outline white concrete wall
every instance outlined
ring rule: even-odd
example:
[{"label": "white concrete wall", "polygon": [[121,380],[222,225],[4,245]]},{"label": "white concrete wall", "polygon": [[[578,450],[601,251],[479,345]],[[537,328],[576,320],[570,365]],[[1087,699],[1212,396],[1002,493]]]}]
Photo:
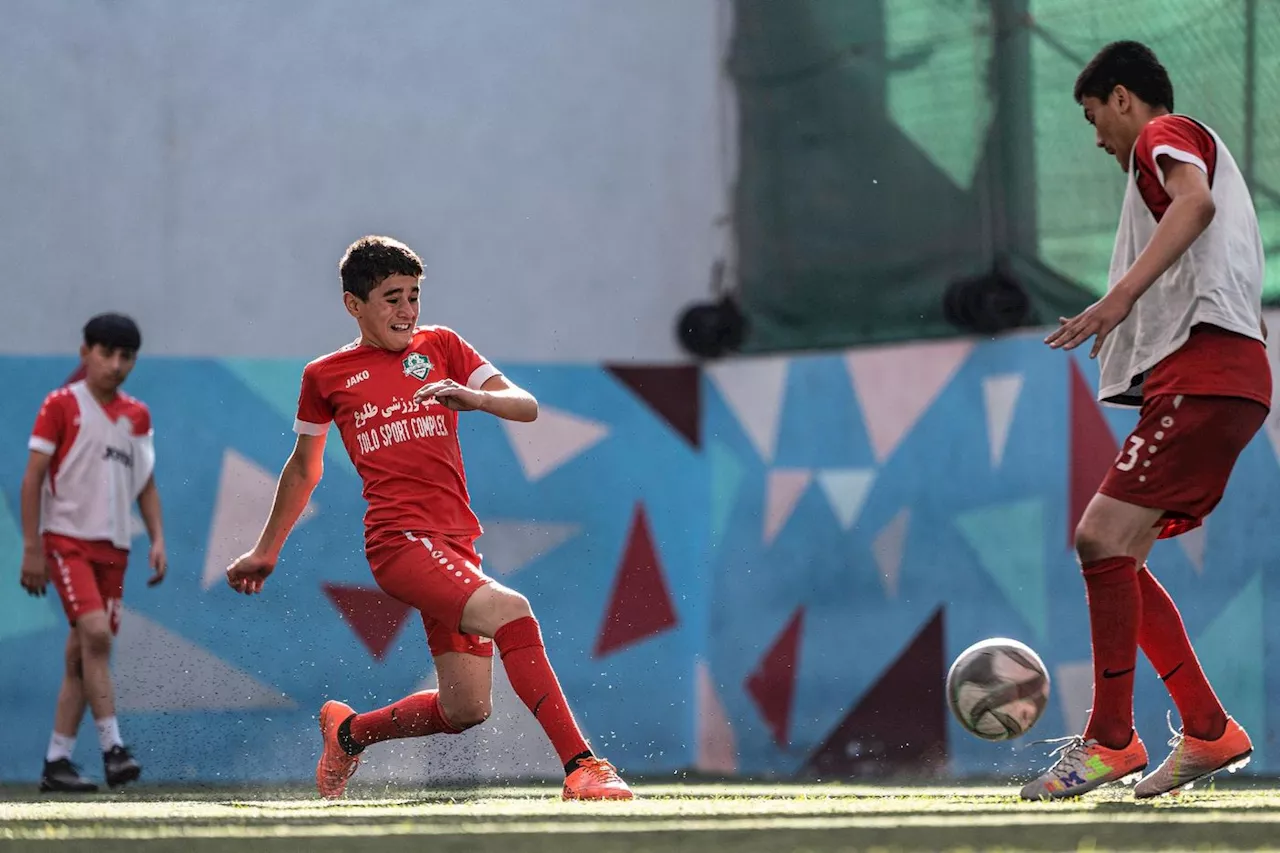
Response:
[{"label": "white concrete wall", "polygon": [[348,341],[355,329],[341,308],[336,263],[348,242],[366,233],[387,233],[411,243],[429,263],[423,320],[454,325],[492,358],[567,361],[678,358],[672,327],[680,307],[707,294],[709,270],[725,239],[716,222],[726,202],[720,99],[727,94],[720,63],[728,0],[6,0],[0,35],[0,285],[4,319],[0,353],[69,352],[87,315],[109,308],[137,315],[150,353],[306,357]]}]

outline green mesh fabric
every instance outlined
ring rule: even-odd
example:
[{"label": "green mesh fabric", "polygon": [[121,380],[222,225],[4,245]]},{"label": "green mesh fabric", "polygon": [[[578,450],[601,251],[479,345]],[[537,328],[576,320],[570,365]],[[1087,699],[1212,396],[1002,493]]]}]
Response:
[{"label": "green mesh fabric", "polygon": [[[1178,107],[1218,130],[1250,177],[1269,256],[1280,247],[1280,9],[1267,0],[1128,0],[1112,3],[1042,0],[735,0],[736,24],[730,63],[740,102],[740,164],[736,208],[742,300],[753,329],[746,348],[752,351],[815,348],[959,334],[942,316],[942,295],[949,281],[989,270],[998,260],[1016,274],[1028,291],[1039,323],[1079,310],[1103,291],[1124,178],[1112,159],[1094,148],[1091,129],[1070,96],[1075,76],[1096,50],[1111,39],[1134,38],[1149,42],[1172,72]],[[1269,265],[1266,297],[1280,298],[1280,263]]]}]

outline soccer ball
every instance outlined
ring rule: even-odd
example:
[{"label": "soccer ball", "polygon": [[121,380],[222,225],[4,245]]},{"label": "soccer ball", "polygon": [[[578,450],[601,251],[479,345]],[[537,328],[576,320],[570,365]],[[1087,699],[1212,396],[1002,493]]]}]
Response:
[{"label": "soccer ball", "polygon": [[946,684],[948,704],[954,716],[966,730],[984,740],[997,741],[1020,737],[1036,723],[1046,708],[1050,689],[1050,678],[1040,657],[1025,644],[1006,638],[992,638],[972,645],[960,654],[950,668]]}]

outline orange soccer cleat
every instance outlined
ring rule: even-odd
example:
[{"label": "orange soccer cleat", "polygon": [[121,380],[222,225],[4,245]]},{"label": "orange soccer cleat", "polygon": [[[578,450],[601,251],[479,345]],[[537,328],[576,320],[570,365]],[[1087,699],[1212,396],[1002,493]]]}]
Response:
[{"label": "orange soccer cleat", "polygon": [[609,761],[592,756],[581,760],[577,769],[568,775],[565,781],[562,796],[564,800],[629,800],[633,798],[633,793]]},{"label": "orange soccer cleat", "polygon": [[1055,800],[1075,797],[1116,781],[1136,781],[1148,763],[1148,753],[1135,731],[1128,745],[1120,749],[1109,748],[1092,739],[1076,736],[1051,740],[1061,744],[1052,752],[1059,757],[1054,765],[1022,788],[1020,796],[1025,800]]},{"label": "orange soccer cleat", "polygon": [[316,784],[321,795],[327,799],[336,799],[342,797],[347,783],[358,767],[360,756],[347,754],[338,740],[338,731],[341,723],[354,714],[354,710],[344,703],[331,700],[322,705],[319,717],[319,723],[322,736],[322,753],[316,769]]},{"label": "orange soccer cleat", "polygon": [[1215,740],[1204,740],[1185,735],[1180,731],[1174,731],[1169,744],[1173,749],[1159,768],[1138,782],[1135,788],[1135,798],[1144,799],[1190,788],[1194,782],[1224,770],[1234,772],[1249,762],[1253,747],[1245,730],[1233,719],[1228,717],[1225,732]]}]

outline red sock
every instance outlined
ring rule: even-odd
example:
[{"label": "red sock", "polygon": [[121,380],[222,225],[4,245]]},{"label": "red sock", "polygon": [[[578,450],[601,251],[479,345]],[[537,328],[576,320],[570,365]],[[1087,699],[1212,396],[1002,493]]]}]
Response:
[{"label": "red sock", "polygon": [[386,707],[357,715],[350,720],[349,730],[351,738],[360,747],[392,739],[418,737],[439,733],[456,733],[461,732],[445,718],[441,709],[437,691],[426,691],[410,695]]},{"label": "red sock", "polygon": [[1180,613],[1168,593],[1145,566],[1138,574],[1142,600],[1142,619],[1139,632],[1140,646],[1165,684],[1179,711],[1184,732],[1193,737],[1210,740],[1220,737],[1225,730],[1227,719],[1226,713],[1204,674],[1186,632]]},{"label": "red sock", "polygon": [[1141,615],[1141,595],[1134,558],[1114,557],[1083,563],[1091,630],[1094,682],[1093,706],[1084,736],[1117,750],[1129,744],[1133,730],[1133,686],[1138,644],[1138,632]]},{"label": "red sock", "polygon": [[573,717],[561,688],[548,660],[537,620],[530,616],[508,623],[495,632],[493,640],[501,655],[507,676],[515,692],[534,715],[548,736],[563,764],[590,751]]}]

